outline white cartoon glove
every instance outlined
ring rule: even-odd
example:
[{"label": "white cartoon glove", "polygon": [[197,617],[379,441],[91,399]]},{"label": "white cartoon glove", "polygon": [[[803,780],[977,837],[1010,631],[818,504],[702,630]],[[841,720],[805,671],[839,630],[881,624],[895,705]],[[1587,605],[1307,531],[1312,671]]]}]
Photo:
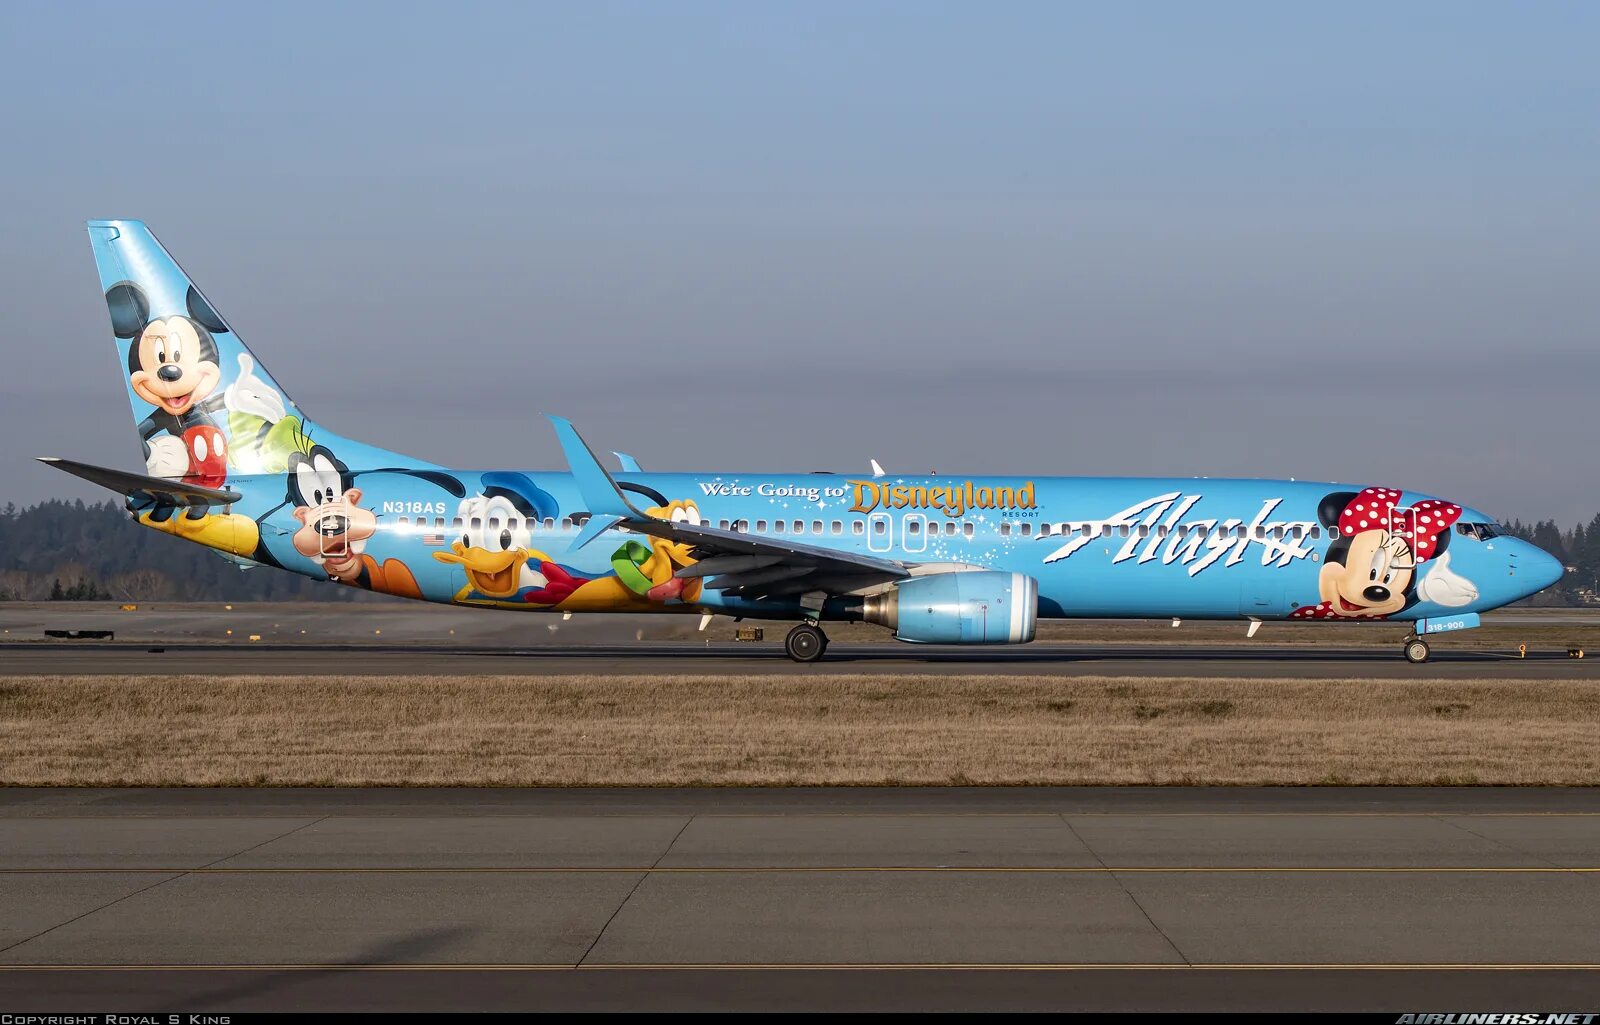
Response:
[{"label": "white cartoon glove", "polygon": [[224,392],[224,404],[229,411],[258,417],[269,423],[276,423],[284,417],[286,410],[281,396],[265,381],[254,374],[254,360],[248,353],[238,354],[239,373],[235,380]]},{"label": "white cartoon glove", "polygon": [[1436,560],[1426,575],[1419,580],[1415,591],[1420,599],[1448,607],[1458,607],[1467,605],[1479,598],[1479,591],[1471,581],[1451,571],[1449,566],[1451,554],[1447,552]]},{"label": "white cartoon glove", "polygon": [[167,478],[178,478],[187,474],[190,464],[189,453],[182,439],[171,435],[162,435],[149,440],[149,453],[147,457],[147,471],[151,476]]}]

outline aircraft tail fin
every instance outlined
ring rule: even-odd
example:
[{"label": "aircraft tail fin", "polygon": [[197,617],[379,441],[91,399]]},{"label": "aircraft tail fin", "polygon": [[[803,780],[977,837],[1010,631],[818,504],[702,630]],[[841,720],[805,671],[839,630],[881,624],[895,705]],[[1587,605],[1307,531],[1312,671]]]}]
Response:
[{"label": "aircraft tail fin", "polygon": [[223,488],[229,474],[272,474],[284,472],[293,452],[308,453],[316,444],[332,450],[350,467],[393,465],[432,466],[321,431],[306,417],[142,221],[131,220],[89,221],[88,229],[148,473],[154,477],[182,480],[205,488]]}]

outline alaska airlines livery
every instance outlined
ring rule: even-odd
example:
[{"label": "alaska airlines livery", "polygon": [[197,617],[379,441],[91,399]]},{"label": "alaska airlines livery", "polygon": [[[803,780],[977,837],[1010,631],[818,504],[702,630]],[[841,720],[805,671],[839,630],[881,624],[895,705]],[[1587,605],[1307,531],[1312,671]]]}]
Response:
[{"label": "alaska airlines livery", "polygon": [[1479,614],[1532,594],[1560,578],[1559,562],[1458,502],[1382,485],[1267,480],[706,473],[650,474],[619,453],[621,472],[609,473],[567,420],[551,416],[569,471],[465,470],[438,466],[332,434],[295,405],[141,221],[90,221],[92,245],[144,457],[144,474],[55,459],[46,462],[122,494],[138,523],[215,550],[243,567],[268,566],[414,600],[534,612],[652,612],[799,620],[785,641],[791,658],[812,662],[826,652],[823,621],[867,621],[910,643],[1015,644],[1033,640],[1037,618],[1194,618],[1250,621],[1301,619],[1332,623],[1392,620],[1409,625],[1403,654],[1414,663],[1427,660],[1427,635],[1478,626]]}]

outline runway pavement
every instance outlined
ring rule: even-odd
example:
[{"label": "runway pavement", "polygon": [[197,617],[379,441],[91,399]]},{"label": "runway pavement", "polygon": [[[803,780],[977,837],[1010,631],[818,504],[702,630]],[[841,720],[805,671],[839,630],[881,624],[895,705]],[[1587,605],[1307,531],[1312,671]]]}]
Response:
[{"label": "runway pavement", "polygon": [[1425,665],[1412,665],[1388,647],[1300,648],[1285,646],[1222,647],[1047,645],[986,649],[833,644],[822,662],[802,665],[789,661],[777,645],[678,642],[498,647],[414,644],[392,645],[192,644],[148,645],[84,641],[53,644],[33,642],[0,644],[0,675],[87,674],[433,675],[706,674],[902,674],[923,676],[1042,675],[1173,676],[1280,678],[1491,679],[1600,679],[1600,659],[1571,659],[1561,652],[1534,652],[1524,659],[1502,652],[1444,650]]},{"label": "runway pavement", "polygon": [[1580,1009],[1600,1002],[1600,789],[969,789],[880,790],[0,790],[0,1005],[9,1011],[126,1010],[573,1008],[815,1008],[1342,1009]]}]

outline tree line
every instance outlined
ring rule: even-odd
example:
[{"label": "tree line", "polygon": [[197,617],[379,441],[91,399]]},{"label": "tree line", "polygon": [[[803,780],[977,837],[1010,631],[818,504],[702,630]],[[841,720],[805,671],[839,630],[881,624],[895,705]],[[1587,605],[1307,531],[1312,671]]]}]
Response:
[{"label": "tree line", "polygon": [[358,600],[369,595],[362,591],[266,568],[242,569],[210,550],[134,523],[119,504],[109,501],[90,504],[81,501],[48,500],[22,509],[9,502],[0,512],[0,601],[89,600],[149,601],[260,600]]}]

